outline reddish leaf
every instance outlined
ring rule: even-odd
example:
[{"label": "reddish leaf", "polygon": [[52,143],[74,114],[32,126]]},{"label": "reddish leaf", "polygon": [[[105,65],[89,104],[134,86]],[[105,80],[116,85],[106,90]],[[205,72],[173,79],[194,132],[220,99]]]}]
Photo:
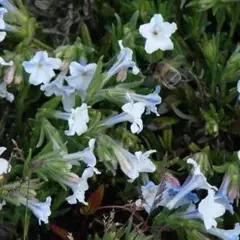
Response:
[{"label": "reddish leaf", "polygon": [[68,232],[65,230],[54,224],[49,224],[50,227],[53,232],[55,233],[64,240],[69,240],[68,236]]},{"label": "reddish leaf", "polygon": [[104,186],[102,185],[100,185],[97,190],[90,195],[87,202],[88,202],[88,205],[80,208],[80,212],[84,215],[90,215],[94,214],[98,207],[101,205],[104,193]]}]

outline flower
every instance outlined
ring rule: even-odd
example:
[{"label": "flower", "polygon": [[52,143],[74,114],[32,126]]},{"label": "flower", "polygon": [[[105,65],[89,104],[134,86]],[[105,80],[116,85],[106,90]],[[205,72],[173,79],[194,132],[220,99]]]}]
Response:
[{"label": "flower", "polygon": [[35,85],[44,84],[48,84],[50,81],[55,75],[54,69],[59,69],[61,65],[61,60],[58,58],[50,58],[48,57],[48,53],[45,51],[40,51],[35,54],[35,56],[29,61],[24,61],[23,64],[22,64],[26,72],[30,74],[29,83]]},{"label": "flower", "polygon": [[172,50],[173,48],[173,44],[170,38],[173,33],[177,30],[177,27],[175,23],[172,23],[164,22],[161,14],[156,14],[151,18],[150,23],[145,24],[140,26],[139,31],[142,36],[147,39],[145,45],[145,49],[148,54],[150,54],[154,52],[159,49],[163,51],[168,50]]},{"label": "flower", "polygon": [[127,120],[130,121],[132,123],[131,126],[131,132],[134,133],[139,133],[142,131],[143,127],[143,125],[141,117],[145,109],[145,104],[141,103],[142,102],[138,102],[136,103],[127,103],[122,106],[122,110],[126,113],[129,119]]},{"label": "flower", "polygon": [[142,205],[149,214],[151,211],[156,198],[157,193],[159,188],[159,185],[155,185],[152,181],[149,181],[146,186],[141,186],[142,198],[143,196],[144,203]]},{"label": "flower", "polygon": [[146,114],[150,114],[150,112],[152,112],[159,116],[156,105],[160,104],[162,102],[162,98],[159,95],[160,90],[160,86],[157,86],[154,92],[146,95],[137,94],[134,92],[129,92],[126,94],[128,98],[129,95],[131,99],[137,102],[141,102],[141,103],[145,104],[146,110],[147,110]]},{"label": "flower", "polygon": [[[11,166],[7,160],[2,158],[0,158],[0,176],[4,174],[8,174],[6,173],[10,172],[11,168]],[[7,149],[4,147],[0,147],[0,155],[2,155],[2,153]]]},{"label": "flower", "polygon": [[217,237],[224,240],[237,240],[240,238],[238,237],[240,233],[240,224],[238,223],[236,223],[235,226],[235,228],[230,230],[226,230],[217,228],[211,228],[207,231],[208,233]]},{"label": "flower", "polygon": [[90,178],[94,175],[94,171],[96,174],[100,174],[95,172],[94,168],[90,167],[86,168],[83,173],[81,178],[79,178],[76,174],[72,173],[71,173],[67,176],[66,176],[59,180],[64,184],[71,188],[73,192],[73,195],[67,197],[66,200],[67,200],[69,204],[76,204],[77,202],[78,201],[86,205],[88,204],[85,200],[85,193],[89,188],[89,186],[87,182],[88,178]]},{"label": "flower", "polygon": [[75,103],[75,89],[69,86],[64,86],[64,78],[66,74],[67,70],[60,72],[54,81],[51,82],[44,85],[41,85],[41,90],[44,91],[44,94],[49,97],[49,96],[54,95],[58,96],[62,96],[62,101],[64,110],[68,112],[69,111],[74,107]]},{"label": "flower", "polygon": [[30,209],[39,220],[39,225],[41,225],[41,221],[43,221],[46,225],[48,222],[48,218],[51,214],[50,206],[51,204],[51,196],[47,197],[45,202],[41,202],[36,199],[32,199],[28,200],[29,199],[23,198],[24,197],[19,198],[20,203],[24,205]]},{"label": "flower", "polygon": [[[161,206],[166,206],[171,199],[173,199],[176,194],[180,191],[181,187],[179,181],[169,173],[166,173],[165,176],[164,180],[162,184],[156,185],[152,182],[150,180],[146,185],[141,187],[142,195],[145,202],[143,206],[148,213],[150,213],[150,210],[154,210],[156,207]],[[175,205],[174,208],[178,208],[180,206],[194,202],[195,203],[199,201],[199,200],[196,194],[189,192],[182,200],[182,201]],[[159,196],[156,195],[158,194]]]},{"label": "flower", "polygon": [[117,123],[128,121],[132,123],[131,126],[131,132],[134,133],[140,133],[143,129],[143,123],[141,117],[143,113],[145,110],[145,104],[140,102],[135,103],[131,102],[127,103],[122,106],[123,113],[113,116],[101,122],[101,125],[104,126],[111,126]]},{"label": "flower", "polygon": [[0,65],[8,66],[12,66],[13,64],[13,62],[12,61],[8,62],[6,62],[1,56],[0,58]]},{"label": "flower", "polygon": [[115,156],[119,163],[121,170],[131,179],[128,181],[133,182],[139,175],[139,173],[144,172],[148,172],[153,173],[156,169],[155,165],[152,162],[149,158],[150,154],[151,154],[157,151],[155,150],[150,150],[144,153],[140,152],[135,152],[135,155],[134,155],[125,149],[121,147],[116,143],[113,143],[113,151]]},{"label": "flower", "polygon": [[[4,8],[0,8],[0,28],[1,30],[5,29],[5,23],[3,19],[4,15],[7,11],[8,10]],[[5,39],[6,35],[6,32],[4,31],[0,31],[0,42],[1,42]]]},{"label": "flower", "polygon": [[7,205],[6,204],[6,201],[4,199],[0,204],[0,210],[2,210],[3,206]]},{"label": "flower", "polygon": [[4,82],[3,81],[0,85],[0,97],[2,98],[6,98],[6,100],[9,100],[7,101],[12,102],[14,99],[14,95],[11,93],[7,91],[7,84]]},{"label": "flower", "polygon": [[238,80],[237,86],[237,90],[239,94],[238,100],[240,101],[240,80]]},{"label": "flower", "polygon": [[225,174],[223,181],[219,189],[219,190],[216,195],[216,201],[224,205],[226,209],[227,210],[232,214],[234,214],[232,203],[233,203],[233,199],[231,199],[231,196],[229,192],[230,178],[231,177],[227,174]]},{"label": "flower", "polygon": [[205,198],[199,203],[198,210],[201,215],[201,217],[204,222],[205,227],[207,230],[213,227],[216,227],[217,225],[215,218],[222,216],[225,212],[226,210],[223,204],[222,204],[217,201],[216,202],[217,198],[215,196],[215,191],[209,188],[207,197]]},{"label": "flower", "polygon": [[10,2],[8,1],[10,0],[0,0],[0,4],[10,12],[15,12],[19,10]]},{"label": "flower", "polygon": [[128,68],[132,68],[132,72],[135,76],[136,75],[139,73],[139,69],[136,65],[136,64],[132,59],[133,55],[133,51],[129,48],[128,47],[124,47],[122,43],[122,40],[120,40],[119,43],[120,49],[120,53],[118,54],[116,63],[107,71],[106,75],[105,80],[108,79],[118,73],[123,70],[127,70]]},{"label": "flower", "polygon": [[79,90],[81,94],[85,94],[92,80],[97,67],[97,64],[93,63],[87,65],[83,65],[79,63],[75,62],[72,62],[70,65],[70,72],[71,76],[65,78],[69,85],[70,86],[77,90]]},{"label": "flower", "polygon": [[88,129],[87,123],[89,122],[88,108],[87,104],[83,103],[80,107],[78,107],[75,109],[71,109],[71,112],[66,114],[68,122],[69,130],[65,131],[65,134],[69,136],[72,136],[76,134],[79,136],[86,132]]},{"label": "flower", "polygon": [[194,170],[192,175],[187,178],[183,184],[180,190],[175,196],[175,197],[168,202],[166,206],[167,208],[172,209],[177,204],[188,194],[193,190],[196,189],[204,189],[208,190],[212,188],[217,189],[216,187],[212,186],[208,183],[206,178],[203,174],[200,169],[200,167],[193,159],[189,158],[187,161],[187,163],[193,165]]},{"label": "flower", "polygon": [[90,139],[88,145],[90,146],[81,151],[69,154],[64,155],[63,158],[68,161],[72,164],[77,164],[79,160],[83,161],[89,167],[94,167],[96,164],[96,158],[93,151],[94,151],[96,139]]}]

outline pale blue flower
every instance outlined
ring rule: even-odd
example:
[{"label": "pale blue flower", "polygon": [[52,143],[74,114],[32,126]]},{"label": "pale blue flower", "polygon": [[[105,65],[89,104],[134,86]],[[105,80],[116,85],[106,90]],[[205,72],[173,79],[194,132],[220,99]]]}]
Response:
[{"label": "pale blue flower", "polygon": [[[149,181],[146,185],[141,187],[141,188],[143,199],[145,203],[143,206],[148,213],[155,208],[159,206],[161,206],[165,207],[172,198],[180,191],[181,187],[179,181],[174,177],[170,174],[167,173],[162,186],[163,191],[158,193],[160,186],[161,185],[155,185],[153,182]],[[196,194],[190,192],[190,193],[185,196],[179,203],[174,206],[174,208],[177,208],[183,205],[189,204],[193,202],[197,203],[199,200]],[[159,194],[158,199],[157,197],[157,193]]]},{"label": "pale blue flower", "polygon": [[113,146],[113,152],[119,164],[121,169],[124,173],[126,175],[130,178],[129,181],[132,182],[137,178],[138,178],[140,173],[151,173],[155,172],[156,168],[155,166],[149,158],[152,153],[156,152],[156,150],[150,150],[144,153],[140,152],[142,151],[135,152],[135,155],[131,153],[117,144],[118,143],[113,143],[112,148]]},{"label": "pale blue flower", "polygon": [[[11,168],[11,166],[7,160],[3,158],[0,158],[0,179],[3,174],[8,174],[6,173],[10,172]],[[1,156],[3,152],[7,150],[6,149],[5,147],[0,147],[0,154]]]},{"label": "pale blue flower", "polygon": [[95,168],[89,167],[85,169],[81,177],[80,177],[73,173],[69,173],[69,175],[68,176],[64,176],[60,179],[60,183],[61,183],[71,188],[73,192],[73,195],[67,197],[66,200],[67,200],[69,204],[75,204],[78,202],[80,202],[86,205],[88,204],[85,200],[85,193],[89,188],[89,186],[87,180],[93,176],[95,174],[93,173],[100,174],[100,173],[95,171]]},{"label": "pale blue flower", "polygon": [[138,94],[134,92],[127,92],[127,96],[126,96],[128,99],[128,95],[133,101],[138,102],[140,102],[145,104],[146,110],[146,114],[150,114],[152,112],[159,116],[156,105],[158,105],[162,102],[162,98],[159,95],[160,90],[160,86],[158,86],[154,89],[156,90],[152,93],[145,95]]},{"label": "pale blue flower", "polygon": [[86,92],[92,80],[97,67],[97,64],[93,63],[87,65],[83,65],[79,63],[75,62],[72,62],[70,65],[70,72],[71,76],[65,78],[69,85],[70,86],[79,91],[81,96],[84,98],[86,96]]},{"label": "pale blue flower", "polygon": [[167,208],[172,209],[188,194],[192,191],[196,189],[204,189],[208,190],[212,188],[217,189],[216,187],[212,186],[208,183],[206,178],[200,170],[200,166],[192,159],[188,159],[187,162],[189,164],[193,165],[194,170],[192,174],[188,177],[182,186],[180,190],[175,196],[174,198],[170,200],[166,206]]},{"label": "pale blue flower", "polygon": [[0,4],[10,12],[16,12],[19,10],[8,0],[0,0]]},{"label": "pale blue flower", "polygon": [[51,82],[44,85],[41,85],[41,90],[44,91],[44,94],[49,97],[50,96],[54,95],[58,96],[62,96],[62,101],[64,110],[68,112],[74,107],[75,103],[75,89],[69,86],[65,86],[64,83],[64,79],[66,72],[67,71],[63,71],[59,73],[55,80]]},{"label": "pale blue flower", "polygon": [[201,215],[202,219],[207,230],[213,227],[217,227],[217,223],[215,219],[221,216],[225,213],[226,210],[224,205],[217,201],[216,194],[215,196],[215,191],[211,189],[208,189],[208,194],[206,198],[205,198],[199,203],[198,210]]},{"label": "pale blue flower", "polygon": [[50,206],[51,204],[51,196],[47,197],[45,202],[41,202],[36,199],[31,199],[29,200],[25,198],[21,197],[19,197],[19,199],[20,203],[24,205],[32,211],[35,216],[39,219],[39,225],[41,225],[41,221],[43,221],[46,225],[48,222],[48,218],[51,214]]},{"label": "pale blue flower", "polygon": [[6,98],[7,101],[12,102],[14,99],[14,95],[11,93],[7,91],[7,84],[4,82],[3,81],[0,85],[0,98]]},{"label": "pale blue flower", "polygon": [[140,102],[135,103],[131,102],[127,103],[122,106],[123,113],[110,117],[102,121],[101,124],[103,126],[112,126],[118,123],[127,121],[132,123],[131,126],[131,132],[134,133],[140,133],[143,129],[143,123],[141,117],[143,113],[145,110],[145,104]]},{"label": "pale blue flower", "polygon": [[44,84],[48,84],[50,81],[55,75],[54,69],[59,69],[61,65],[61,60],[58,58],[54,58],[48,57],[48,53],[45,51],[40,51],[35,54],[35,56],[29,61],[24,61],[23,64],[22,64],[26,72],[30,74],[29,83],[35,85]]},{"label": "pale blue flower", "polygon": [[[3,18],[5,13],[7,12],[7,9],[3,8],[0,8],[0,30],[4,30],[6,26],[6,25]],[[6,32],[4,31],[0,31],[0,42],[1,42],[5,39],[6,35]]]},{"label": "pale blue flower", "polygon": [[96,164],[96,157],[94,153],[94,151],[96,139],[90,139],[88,144],[89,146],[82,151],[77,152],[64,155],[63,158],[69,162],[74,165],[78,164],[79,161],[83,161],[89,167],[94,167]]},{"label": "pale blue flower", "polygon": [[232,199],[228,196],[230,180],[230,176],[227,174],[225,174],[223,181],[219,189],[219,190],[216,195],[217,201],[224,205],[227,210],[232,214],[234,214],[232,203],[233,203],[233,199]]},{"label": "pale blue flower", "polygon": [[118,73],[123,70],[127,70],[128,68],[132,68],[132,72],[135,76],[136,75],[139,73],[139,69],[136,64],[132,59],[133,55],[133,51],[129,48],[122,45],[122,40],[120,40],[119,43],[120,49],[120,53],[118,54],[116,63],[108,70],[106,74],[105,79],[108,79]]},{"label": "pale blue flower", "polygon": [[238,100],[240,101],[240,80],[238,80],[237,86],[237,90],[239,94]]},{"label": "pale blue flower", "polygon": [[235,228],[230,230],[221,229],[217,228],[212,228],[208,230],[208,233],[217,237],[224,240],[239,240],[240,228],[240,224],[238,223],[236,223],[235,226]]}]

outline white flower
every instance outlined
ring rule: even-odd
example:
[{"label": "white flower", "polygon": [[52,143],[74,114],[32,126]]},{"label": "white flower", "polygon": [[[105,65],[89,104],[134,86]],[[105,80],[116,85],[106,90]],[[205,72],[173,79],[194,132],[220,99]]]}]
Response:
[{"label": "white flower", "polygon": [[76,134],[79,136],[86,132],[88,129],[87,123],[89,122],[88,108],[87,104],[83,103],[81,106],[76,108],[77,109],[72,109],[69,116],[68,121],[69,130],[65,131],[65,134],[69,136],[72,136]]},{"label": "white flower", "polygon": [[[7,160],[2,158],[0,158],[0,176],[4,174],[6,174],[11,170],[11,166]],[[0,155],[2,155],[2,153],[7,149],[4,147],[0,147]]]},{"label": "white flower", "polygon": [[89,143],[89,147],[86,148],[82,151],[77,152],[69,154],[64,155],[63,158],[64,159],[68,161],[72,164],[78,164],[78,162],[79,160],[84,162],[89,167],[94,167],[96,164],[96,158],[94,154],[94,151],[96,139],[90,139],[88,145]]},{"label": "white flower", "polygon": [[[3,19],[4,15],[7,11],[8,10],[4,8],[0,8],[0,29],[3,30],[5,29],[5,23]],[[4,31],[0,31],[0,42],[1,42],[5,39],[6,35],[6,32]]]},{"label": "white flower", "polygon": [[49,96],[54,95],[58,96],[62,96],[62,101],[64,110],[68,112],[69,111],[74,107],[75,103],[75,89],[69,86],[64,86],[64,79],[66,72],[67,71],[62,71],[64,72],[59,73],[56,79],[53,81],[44,85],[41,85],[40,89],[45,92],[44,93],[44,94],[49,97]]},{"label": "white flower", "polygon": [[78,201],[86,205],[88,204],[85,200],[85,193],[89,188],[89,186],[87,182],[88,178],[91,178],[94,174],[94,173],[98,174],[100,173],[96,173],[95,169],[91,167],[86,168],[83,173],[81,178],[79,178],[76,174],[72,173],[69,176],[69,177],[61,179],[62,183],[63,183],[71,188],[73,192],[73,195],[67,197],[66,200],[67,200],[69,204],[76,204]]},{"label": "white flower", "polygon": [[12,102],[14,99],[14,95],[11,93],[7,91],[7,84],[4,82],[3,81],[0,85],[0,97],[2,98],[6,98],[6,100],[9,100],[7,101]]},{"label": "white flower", "polygon": [[120,53],[118,54],[116,63],[107,71],[106,75],[106,79],[108,79],[118,73],[123,70],[127,70],[128,68],[132,68],[132,72],[135,76],[136,75],[139,73],[139,69],[136,64],[132,59],[133,55],[133,51],[129,48],[128,47],[124,47],[122,43],[122,40],[120,40],[119,43],[120,49]]},{"label": "white flower", "polygon": [[134,155],[125,149],[124,149],[119,146],[115,145],[113,148],[114,153],[119,163],[121,170],[131,179],[128,181],[133,182],[139,175],[139,173],[144,172],[148,172],[153,173],[156,169],[155,165],[152,162],[149,158],[150,154],[151,154],[157,151],[155,150],[150,150],[144,153],[140,152],[136,152],[135,155]]},{"label": "white flower", "polygon": [[4,199],[0,204],[0,210],[2,210],[3,206],[7,205],[6,204],[6,201]]},{"label": "white flower", "polygon": [[136,102],[138,103],[127,103],[122,106],[122,110],[126,113],[127,113],[128,119],[128,121],[132,123],[131,126],[131,132],[134,133],[140,133],[143,129],[143,123],[141,117],[145,109],[145,104],[140,102]]},{"label": "white flower", "polygon": [[70,72],[71,76],[65,78],[69,85],[70,86],[81,92],[79,93],[81,93],[85,94],[92,80],[97,67],[97,64],[93,63],[86,65],[85,66],[80,64],[81,63],[73,62],[70,65]]},{"label": "white flower", "polygon": [[150,181],[147,185],[141,187],[142,196],[144,201],[144,203],[142,205],[149,214],[152,209],[153,205],[156,198],[157,193],[159,188],[159,185],[155,185],[154,183]]},{"label": "white flower", "polygon": [[216,201],[215,192],[214,190],[210,189],[209,188],[207,197],[205,198],[199,203],[198,210],[202,217],[202,219],[204,222],[205,228],[208,230],[213,227],[216,227],[217,225],[216,218],[221,216],[225,213],[226,209],[225,209],[224,205]]},{"label": "white flower", "polygon": [[141,102],[144,103],[147,111],[146,114],[150,114],[150,112],[152,112],[159,116],[156,105],[160,104],[162,102],[162,98],[159,95],[160,90],[160,86],[157,86],[154,92],[146,95],[137,94],[134,92],[128,92],[126,95],[128,96],[126,97],[127,99],[129,95],[131,97],[129,98],[137,102]]},{"label": "white flower", "polygon": [[187,178],[183,184],[180,190],[171,201],[170,200],[166,206],[166,207],[170,209],[174,208],[183,198],[193,190],[196,189],[204,189],[208,190],[212,188],[217,189],[216,187],[212,186],[208,183],[206,178],[203,174],[200,169],[200,167],[194,160],[189,158],[187,161],[187,163],[193,165],[194,170],[192,175]]},{"label": "white flower", "polygon": [[23,64],[22,64],[26,72],[30,74],[29,83],[35,85],[44,84],[48,84],[50,81],[55,75],[54,69],[59,69],[61,65],[61,60],[58,58],[50,58],[48,57],[48,53],[45,51],[40,51],[35,54],[35,56],[29,61],[24,61]]},{"label": "white flower", "polygon": [[[160,187],[160,184],[156,185],[152,182],[151,181],[147,183],[147,185],[141,187],[142,195],[145,202],[143,206],[148,213],[152,210],[159,206],[163,206],[165,207],[171,199],[173,199],[176,194],[181,190],[181,186],[178,180],[170,174],[166,172],[165,176],[164,181]],[[193,202],[195,203],[199,201],[199,200],[196,194],[190,192],[190,193],[185,196],[182,200],[178,202],[179,203],[173,207],[175,208],[179,208],[177,207],[182,206]],[[159,195],[158,197],[157,194],[158,190],[159,192],[160,190]],[[161,186],[161,190],[159,189]]]},{"label": "white flower", "polygon": [[151,18],[150,23],[145,24],[140,26],[139,31],[142,36],[147,39],[145,45],[145,49],[148,54],[150,54],[154,52],[159,49],[164,50],[162,51],[168,50],[172,50],[173,48],[173,44],[170,38],[173,33],[177,30],[177,27],[175,23],[172,23],[164,22],[162,17],[161,14],[156,14]]},{"label": "white flower", "polygon": [[115,115],[104,120],[101,123],[102,126],[112,126],[118,123],[127,121],[132,123],[131,126],[131,132],[134,133],[140,133],[143,129],[143,123],[141,117],[143,113],[145,110],[145,104],[140,102],[135,103],[131,102],[127,103],[122,106],[123,113],[116,115]]},{"label": "white flower", "polygon": [[19,198],[19,200],[21,203],[29,208],[39,220],[39,225],[41,225],[41,221],[43,221],[46,225],[48,222],[48,218],[51,214],[50,206],[51,204],[51,196],[47,197],[45,202],[41,202],[36,199],[27,200],[26,198]]},{"label": "white flower", "polygon": [[0,58],[0,65],[8,66],[12,66],[13,64],[13,62],[12,61],[8,62],[6,62],[1,56]]},{"label": "white flower", "polygon": [[208,231],[208,233],[217,237],[224,240],[239,240],[240,228],[240,224],[238,223],[236,223],[235,226],[235,228],[231,230],[227,230],[216,228],[210,228]]}]

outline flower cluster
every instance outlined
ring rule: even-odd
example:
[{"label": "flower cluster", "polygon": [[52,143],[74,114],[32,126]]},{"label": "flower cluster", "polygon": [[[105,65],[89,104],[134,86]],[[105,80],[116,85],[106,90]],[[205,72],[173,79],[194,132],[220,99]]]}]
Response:
[{"label": "flower cluster", "polygon": [[[16,55],[6,51],[4,58],[0,57],[0,64],[8,69],[3,71],[3,80],[0,84],[0,96],[7,107],[1,119],[0,137],[7,142],[2,145],[9,147],[12,141],[15,147],[9,160],[0,157],[0,210],[5,210],[9,203],[27,208],[37,217],[39,222],[49,223],[49,218],[55,209],[51,205],[57,191],[44,191],[37,195],[37,190],[45,183],[46,188],[55,183],[66,194],[60,194],[58,203],[88,205],[92,198],[87,199],[86,194],[91,188],[91,181],[102,180],[109,171],[114,176],[123,176],[124,184],[131,189],[141,189],[141,198],[135,202],[136,210],[145,210],[149,216],[154,212],[166,213],[167,218],[162,220],[167,227],[175,219],[198,224],[197,230],[202,234],[215,236],[224,240],[237,240],[240,233],[240,224],[236,223],[234,229],[226,230],[220,227],[220,219],[227,211],[234,216],[234,207],[239,197],[239,160],[233,161],[236,156],[232,156],[220,167],[209,163],[207,151],[211,151],[209,146],[203,152],[197,153],[200,148],[193,143],[192,136],[186,138],[188,149],[193,150],[194,155],[182,162],[174,157],[183,156],[171,148],[172,132],[168,129],[178,121],[172,115],[197,123],[195,115],[186,114],[178,109],[184,102],[173,94],[166,96],[161,90],[162,81],[174,82],[175,87],[180,80],[185,83],[197,77],[192,73],[188,75],[183,71],[164,67],[164,51],[175,49],[171,37],[177,30],[176,23],[165,22],[161,14],[155,14],[148,23],[142,24],[136,32],[126,25],[123,31],[118,32],[113,48],[117,56],[106,64],[100,56],[98,62],[94,60],[96,52],[87,44],[78,39],[73,45],[62,46],[54,50],[35,39],[36,24],[23,7],[21,1],[15,6],[7,0],[0,1],[0,42],[5,39],[8,31],[25,40],[16,47]],[[201,112],[200,126],[203,118],[206,122],[205,131],[216,138],[222,128],[226,132],[225,127],[230,124],[224,122],[225,113],[210,106],[207,113],[204,108],[197,111]],[[170,170],[173,161],[166,161],[166,171],[161,171],[165,166],[160,160],[165,154],[168,160],[169,152],[181,166],[190,166],[191,172],[183,183]],[[212,99],[204,91],[190,94],[192,86],[183,87],[169,90],[178,92],[179,96],[184,92],[188,101],[194,97],[203,107],[207,106]],[[213,169],[225,174],[219,188],[209,183],[207,177]],[[151,72],[156,59],[162,61],[158,76]],[[149,62],[149,66],[146,72],[138,58],[140,52]],[[203,50],[205,46],[198,45],[202,50],[201,56],[208,55],[207,64],[214,65],[208,52]],[[29,139],[29,144],[19,144],[23,149],[19,149],[14,139],[19,139],[24,135],[23,142]],[[180,54],[178,46],[173,53],[173,63]],[[157,134],[152,133],[150,125],[157,123]],[[225,82],[220,89],[219,96],[226,91]],[[218,64],[211,79],[217,77],[217,70],[222,66]],[[138,45],[134,42],[135,37],[146,44]],[[11,118],[16,118],[12,125],[4,118]],[[153,183],[160,174],[162,178],[158,184]],[[165,112],[172,113],[171,117],[161,117]],[[0,147],[0,156],[6,151],[6,147]],[[200,60],[191,66],[198,69]],[[139,188],[135,188],[142,180],[145,184]],[[9,17],[10,24],[4,22],[5,16]],[[185,64],[179,60],[176,65],[181,67]],[[236,88],[240,94],[240,79]],[[211,89],[215,95],[215,85],[211,84]],[[215,50],[213,42],[221,42],[213,40],[210,48]],[[153,214],[153,222],[159,217]],[[22,180],[13,182],[14,177]],[[229,64],[224,71],[235,64]],[[29,106],[35,106],[28,113]],[[164,128],[163,134],[156,135]],[[233,55],[234,61],[240,57]],[[151,173],[154,180],[149,181]],[[217,85],[223,84],[220,79]],[[34,45],[22,53],[27,47]],[[8,127],[12,135],[8,135]],[[196,134],[202,134],[202,129]],[[107,101],[107,107],[103,107]],[[24,132],[21,126],[25,126]],[[129,31],[133,32],[128,36]],[[161,147],[165,152],[161,152]]]},{"label": "flower cluster", "polygon": [[[239,224],[236,224],[234,230],[226,230],[217,228],[217,218],[222,217],[227,210],[232,214],[234,213],[232,204],[237,196],[232,196],[229,190],[230,185],[230,176],[226,174],[219,189],[216,187],[208,183],[206,178],[201,171],[199,166],[193,159],[189,158],[186,163],[193,165],[193,171],[181,186],[179,182],[175,177],[168,173],[167,172],[163,182],[157,185],[150,181],[145,185],[141,187],[142,195],[142,200],[140,199],[136,201],[136,205],[145,209],[149,213],[160,206],[168,208],[170,210],[178,208],[182,206],[189,206],[185,212],[175,213],[172,215],[177,215],[184,219],[201,219],[205,225],[202,231],[216,236],[225,240],[228,239],[237,239],[240,232]],[[200,201],[196,193],[192,192],[200,189],[207,190],[207,196]],[[195,207],[197,203],[199,207]]]}]

